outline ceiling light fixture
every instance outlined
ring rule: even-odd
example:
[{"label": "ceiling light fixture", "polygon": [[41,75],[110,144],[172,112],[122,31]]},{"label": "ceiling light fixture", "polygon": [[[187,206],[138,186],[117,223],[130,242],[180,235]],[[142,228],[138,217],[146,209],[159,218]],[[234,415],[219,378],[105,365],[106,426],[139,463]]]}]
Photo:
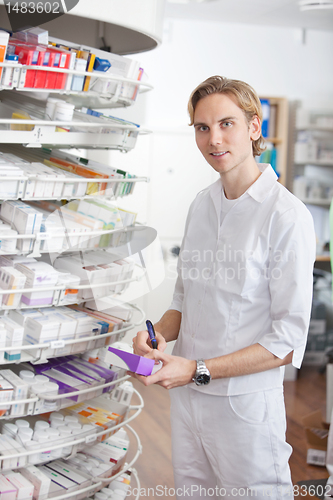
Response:
[{"label": "ceiling light fixture", "polygon": [[298,4],[300,8],[301,11],[311,10],[328,9],[333,9],[333,0],[299,0]]}]

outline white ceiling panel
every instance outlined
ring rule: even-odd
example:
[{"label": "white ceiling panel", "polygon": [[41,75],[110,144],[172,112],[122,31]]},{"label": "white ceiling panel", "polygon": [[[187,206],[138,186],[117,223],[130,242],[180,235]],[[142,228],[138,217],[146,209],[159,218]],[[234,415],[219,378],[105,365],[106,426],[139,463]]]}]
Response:
[{"label": "white ceiling panel", "polygon": [[167,1],[166,10],[166,17],[188,19],[253,24],[313,29],[318,30],[333,30],[333,9],[322,9],[306,11],[301,12],[298,5],[298,0],[215,0],[207,2],[197,3],[193,1],[186,4],[182,3],[173,3],[177,0],[172,0],[172,3]]}]

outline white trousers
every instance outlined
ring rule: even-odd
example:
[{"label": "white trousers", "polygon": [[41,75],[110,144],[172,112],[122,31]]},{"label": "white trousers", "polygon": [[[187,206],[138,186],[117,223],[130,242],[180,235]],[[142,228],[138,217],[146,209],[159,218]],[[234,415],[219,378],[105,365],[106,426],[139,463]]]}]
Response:
[{"label": "white trousers", "polygon": [[213,396],[194,390],[187,386],[170,390],[171,404],[172,454],[176,494],[179,500],[186,498],[199,499],[218,499],[223,497],[238,500],[250,497],[269,500],[293,500],[293,489],[288,461],[293,448],[285,442],[286,422],[283,388],[236,396]]}]

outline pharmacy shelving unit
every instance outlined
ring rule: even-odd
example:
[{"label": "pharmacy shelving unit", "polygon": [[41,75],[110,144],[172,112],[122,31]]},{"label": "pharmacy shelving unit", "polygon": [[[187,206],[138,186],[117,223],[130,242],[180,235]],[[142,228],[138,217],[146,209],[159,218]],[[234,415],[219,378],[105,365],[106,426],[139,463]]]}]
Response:
[{"label": "pharmacy shelving unit", "polygon": [[[164,0],[126,0],[98,0],[98,6],[89,0],[79,0],[73,9],[67,14],[42,25],[44,29],[48,30],[51,36],[61,39],[68,40],[74,43],[88,45],[92,47],[99,47],[106,44],[113,53],[122,55],[139,53],[153,49],[161,43],[163,28]],[[0,0],[0,14],[2,29],[11,29],[4,6],[7,0]]]},{"label": "pharmacy shelving unit", "polygon": [[[333,110],[329,111],[308,110],[299,107],[296,112],[295,129],[294,160],[294,168],[293,175],[295,188],[295,176],[302,176],[306,178],[306,166],[310,165],[314,167],[314,173],[317,169],[319,175],[322,167],[326,168],[327,178],[326,186],[320,175],[313,186],[313,177],[309,177],[308,185],[304,185],[302,200],[309,204],[315,204],[323,206],[329,206],[333,192],[332,188],[333,184],[330,180],[333,164]],[[312,196],[314,192],[317,196]]]},{"label": "pharmacy shelving unit", "polygon": [[[322,211],[328,212],[333,195],[333,109],[307,109],[302,107],[300,103],[296,103],[296,107],[293,128],[294,133],[293,142],[294,143],[292,177],[293,183],[292,189],[294,194],[302,200],[305,204],[320,207]],[[318,249],[317,262],[330,262],[330,257],[328,252],[323,252],[323,249]]]},{"label": "pharmacy shelving unit", "polygon": [[268,101],[271,108],[274,107],[275,111],[274,116],[270,118],[274,121],[274,126],[272,127],[273,135],[264,138],[267,143],[272,143],[277,152],[277,171],[280,173],[279,182],[285,186],[287,185],[288,154],[288,134],[289,112],[288,100],[284,97],[264,96],[260,96],[260,98]]},{"label": "pharmacy shelving unit", "polygon": [[[142,0],[139,5],[136,0],[99,0],[99,9],[94,9],[90,0],[80,0],[74,9],[67,14],[43,26],[54,37],[90,47],[101,45],[101,40],[106,40],[111,47],[111,51],[122,55],[140,52],[154,48],[161,42],[164,0]],[[12,151],[23,146],[30,153],[34,147],[37,154],[35,161],[40,161],[41,147],[54,148],[115,149],[126,152],[134,147],[138,135],[147,132],[133,125],[114,123],[105,119],[85,116],[80,112],[75,113],[72,122],[50,121],[42,118],[31,120],[12,120],[9,112],[10,108],[4,91],[0,106],[0,142],[4,149],[10,147]],[[109,79],[116,83],[116,93],[101,95],[93,91],[84,92],[58,91],[58,97],[74,104],[94,108],[112,108],[131,105],[132,101],[121,97],[121,87],[125,84],[135,85],[139,92],[148,90],[152,87],[146,82],[117,77],[113,75]],[[116,475],[111,478],[95,479],[91,486],[80,492],[89,496],[109,483],[113,479],[132,466],[141,452],[140,436],[127,424],[141,412],[143,402],[141,396],[137,393],[140,404],[118,408],[123,420],[109,430],[111,434],[123,425],[133,434],[137,443],[137,450],[131,461]],[[82,446],[94,443],[101,433],[96,433],[73,439],[71,455],[75,454]],[[18,192],[11,198],[24,199],[25,186],[33,179],[22,177],[18,180]],[[29,254],[36,257],[41,255],[40,244],[44,234],[34,235],[33,251]],[[25,89],[15,93],[15,101],[32,103],[29,92]],[[135,322],[128,322],[124,324],[123,332],[142,322],[145,313],[132,304],[141,317]],[[61,345],[53,344],[54,349],[60,348],[72,343],[86,341],[88,346],[96,337],[89,337],[75,341],[62,341]],[[60,407],[64,408],[70,406],[70,395],[54,397],[61,400]],[[123,280],[123,284],[130,285],[130,281],[141,279],[144,274],[143,269],[139,269],[132,280]],[[21,361],[27,361],[32,359],[29,353],[29,346],[23,346],[24,354]],[[40,395],[27,398],[26,403],[48,398]],[[58,127],[70,127],[69,133],[57,133],[54,128]],[[3,0],[0,0],[0,17],[6,19]],[[74,496],[78,492],[73,492],[53,499],[60,500]],[[140,227],[126,227],[125,232],[140,231]],[[100,385],[100,391],[112,386],[115,382]],[[16,125],[26,125],[27,130],[15,131]],[[82,397],[89,398],[90,389],[81,391]],[[128,182],[148,181],[138,177]],[[15,455],[3,455],[0,460],[9,459]],[[54,293],[54,305],[57,305],[57,293]],[[28,456],[32,453],[27,451],[19,456]],[[44,344],[39,346],[42,350],[50,346]],[[77,182],[88,182],[88,179],[78,179]],[[133,472],[139,486],[139,481],[134,468]],[[88,75],[84,72],[71,72],[75,74]],[[98,231],[99,235],[113,231]],[[20,72],[30,67],[19,67]],[[62,289],[54,291],[61,295]],[[11,100],[11,95],[7,93],[7,99]],[[58,444],[52,450],[63,446]],[[106,337],[113,334],[102,334]],[[38,101],[33,104],[38,107]],[[13,400],[10,404],[18,403]],[[100,75],[102,79],[108,77]]]}]

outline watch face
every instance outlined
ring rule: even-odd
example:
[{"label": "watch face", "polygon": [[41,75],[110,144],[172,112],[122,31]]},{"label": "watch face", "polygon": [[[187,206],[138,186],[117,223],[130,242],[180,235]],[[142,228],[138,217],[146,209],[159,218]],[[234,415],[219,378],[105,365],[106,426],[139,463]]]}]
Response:
[{"label": "watch face", "polygon": [[203,385],[208,384],[210,381],[211,376],[204,373],[199,375],[196,378],[198,384]]}]

